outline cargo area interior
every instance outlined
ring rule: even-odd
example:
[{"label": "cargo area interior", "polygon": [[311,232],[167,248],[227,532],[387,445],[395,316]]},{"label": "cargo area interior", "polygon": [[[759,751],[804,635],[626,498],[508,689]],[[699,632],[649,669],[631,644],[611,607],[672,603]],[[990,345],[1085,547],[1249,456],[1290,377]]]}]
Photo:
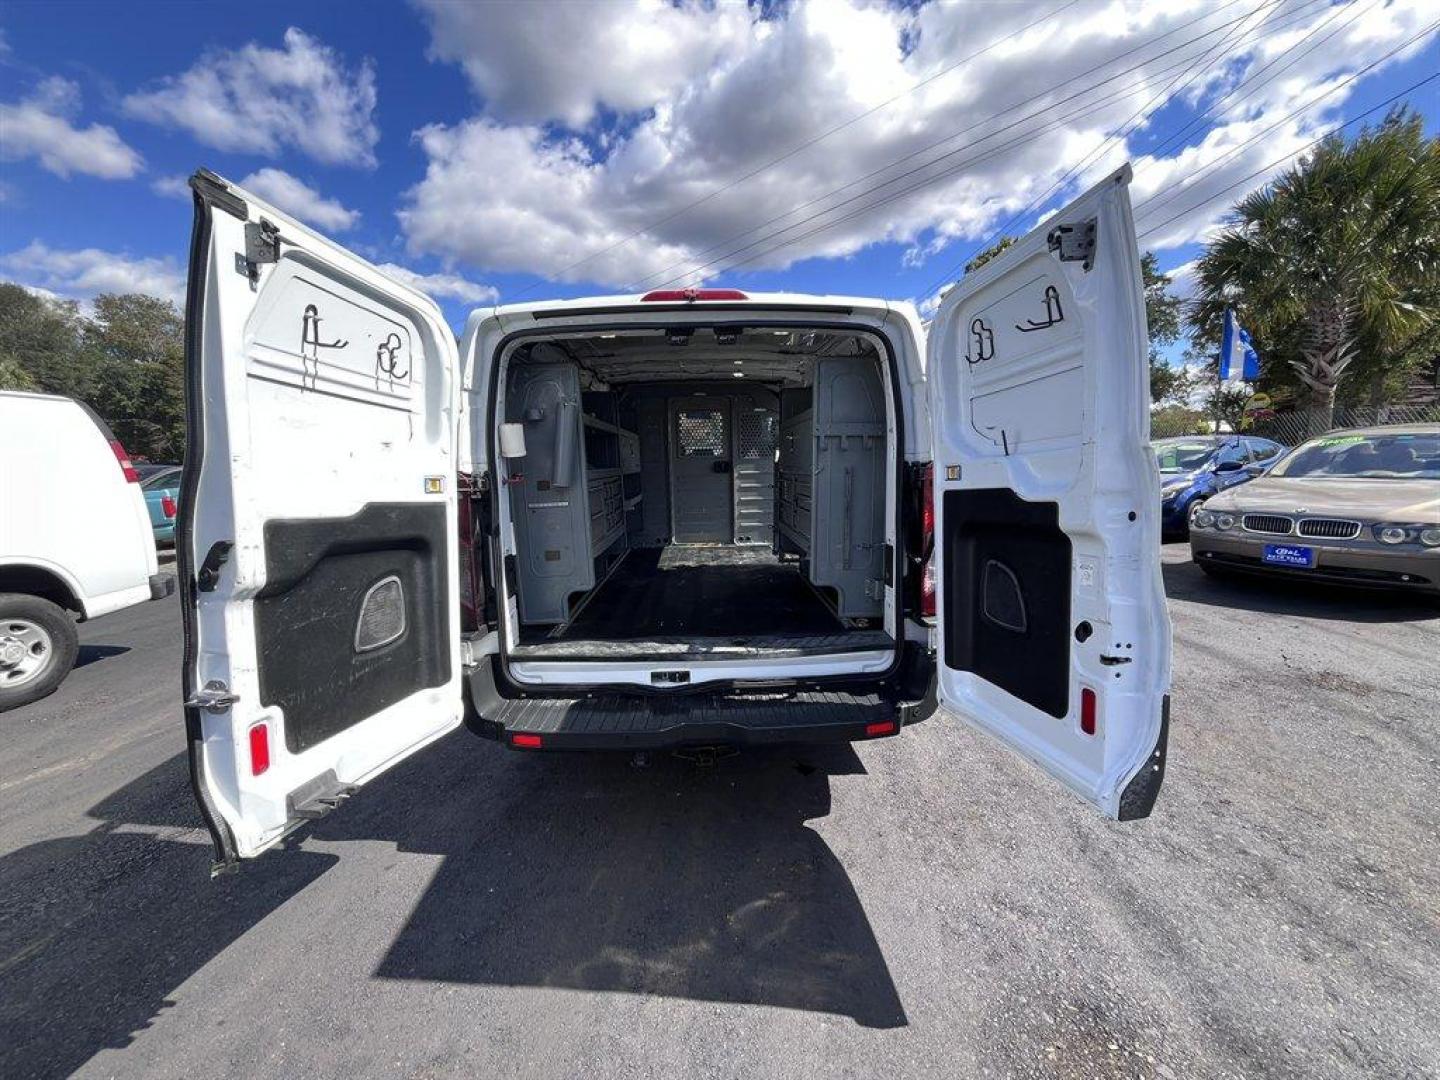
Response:
[{"label": "cargo area interior", "polygon": [[895,643],[886,621],[887,480],[895,475],[883,359],[876,341],[863,333],[820,329],[699,327],[574,334],[523,340],[506,353],[500,381],[499,474],[514,534],[508,569],[519,618],[508,642],[513,659],[659,659],[832,654],[892,649]]}]

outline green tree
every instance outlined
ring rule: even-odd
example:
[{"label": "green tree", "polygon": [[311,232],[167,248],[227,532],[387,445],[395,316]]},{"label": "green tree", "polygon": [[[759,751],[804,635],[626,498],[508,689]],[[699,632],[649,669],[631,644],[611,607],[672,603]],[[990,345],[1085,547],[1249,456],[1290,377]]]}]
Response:
[{"label": "green tree", "polygon": [[105,419],[133,455],[158,460],[180,460],[184,441],[183,320],[172,303],[141,294],[97,296],[91,317],[82,316],[75,303],[36,296],[16,284],[0,284],[0,388],[31,389],[73,397],[86,403]]},{"label": "green tree", "polygon": [[0,389],[26,389],[84,397],[88,387],[88,367],[82,354],[81,337],[83,322],[74,303],[54,300],[35,295],[18,285],[0,282]]},{"label": "green tree", "polygon": [[184,449],[183,319],[172,303],[142,294],[101,295],[94,300],[95,314],[84,328],[83,339],[95,369],[90,404],[108,421],[131,452],[155,460],[178,460]]},{"label": "green tree", "polygon": [[[1223,231],[1209,243],[1197,267],[1197,295],[1191,311],[1197,345],[1216,345],[1225,308],[1234,307],[1265,360],[1280,360],[1317,410],[1318,427],[1328,427],[1341,382],[1350,378],[1363,388],[1398,377],[1426,351],[1416,344],[1431,339],[1440,303],[1440,138],[1425,138],[1421,117],[1401,109],[1347,143],[1339,134],[1325,139],[1311,155],[1236,205]],[[1261,386],[1288,381],[1278,372],[1267,371]]]},{"label": "green tree", "polygon": [[1017,242],[1017,237],[1006,235],[1000,238],[996,243],[982,250],[965,263],[963,272],[968,275],[994,259]]},{"label": "green tree", "polygon": [[24,368],[12,357],[0,354],[0,390],[10,390],[35,391],[41,389],[38,385]]},{"label": "green tree", "polygon": [[1218,385],[1206,395],[1204,406],[1204,414],[1221,425],[1227,425],[1231,431],[1239,431],[1244,415],[1244,407],[1251,397],[1251,391],[1241,386]]},{"label": "green tree", "polygon": [[1159,270],[1154,252],[1146,252],[1142,259],[1142,278],[1149,345],[1150,389],[1153,404],[1180,403],[1187,399],[1193,388],[1193,381],[1184,367],[1173,367],[1165,362],[1160,350],[1174,344],[1181,336],[1183,301],[1169,292],[1173,279]]},{"label": "green tree", "polygon": [[1207,417],[1199,410],[1179,404],[1167,404],[1153,410],[1151,414],[1151,438],[1162,438],[1206,433],[1210,430]]}]

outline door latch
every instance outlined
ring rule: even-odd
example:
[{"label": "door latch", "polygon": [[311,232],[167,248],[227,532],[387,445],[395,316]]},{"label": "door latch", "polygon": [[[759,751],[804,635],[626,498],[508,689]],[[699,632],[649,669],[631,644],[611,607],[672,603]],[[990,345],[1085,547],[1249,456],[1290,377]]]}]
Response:
[{"label": "door latch", "polygon": [[230,692],[227,685],[221,680],[209,680],[203,688],[193,694],[184,702],[184,706],[202,709],[213,714],[218,714],[229,710],[231,706],[240,700],[239,695]]},{"label": "door latch", "polygon": [[1049,232],[1047,239],[1049,250],[1053,253],[1057,253],[1060,261],[1083,261],[1083,269],[1088,272],[1092,268],[1096,246],[1096,236],[1097,220],[1093,218],[1074,225],[1064,224],[1058,225]]},{"label": "door latch", "polygon": [[217,587],[221,569],[228,561],[233,545],[233,541],[223,540],[214,543],[208,551],[196,575],[196,584],[198,591],[205,592],[213,591]]},{"label": "door latch", "polygon": [[280,239],[278,227],[268,220],[262,218],[259,223],[247,223],[244,227],[246,251],[242,253],[236,252],[236,270],[250,280],[252,285],[258,281],[260,263],[277,263],[279,256],[279,243]]}]

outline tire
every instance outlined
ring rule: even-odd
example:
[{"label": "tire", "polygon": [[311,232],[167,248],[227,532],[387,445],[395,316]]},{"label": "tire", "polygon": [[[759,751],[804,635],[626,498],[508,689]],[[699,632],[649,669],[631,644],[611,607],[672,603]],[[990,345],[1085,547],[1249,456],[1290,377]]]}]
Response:
[{"label": "tire", "polygon": [[52,693],[72,670],[78,653],[78,636],[76,626],[68,612],[50,601],[32,595],[0,592],[0,713],[40,699]]}]

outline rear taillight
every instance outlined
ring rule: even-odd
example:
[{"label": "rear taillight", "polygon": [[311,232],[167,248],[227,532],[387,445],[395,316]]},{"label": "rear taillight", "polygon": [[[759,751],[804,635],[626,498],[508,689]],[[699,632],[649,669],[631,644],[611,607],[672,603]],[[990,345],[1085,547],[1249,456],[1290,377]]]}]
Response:
[{"label": "rear taillight", "polygon": [[923,550],[930,550],[933,541],[935,521],[934,502],[934,462],[925,464],[922,481],[922,520]]},{"label": "rear taillight", "polygon": [[177,508],[174,499],[168,495],[164,495],[161,499],[161,507],[164,517],[171,519],[175,518],[177,514]]},{"label": "rear taillight", "polygon": [[921,579],[921,616],[928,618],[935,617],[937,609],[934,558],[934,539],[935,521],[934,498],[934,466],[932,461],[924,467],[922,481],[921,550],[927,553]]},{"label": "rear taillight", "polygon": [[112,438],[108,442],[122,470],[125,480],[132,483],[138,483],[140,478],[127,452],[119,440]]},{"label": "rear taillight", "polygon": [[250,728],[248,735],[252,776],[260,776],[268,770],[270,763],[269,730],[267,725],[262,723]]},{"label": "rear taillight", "polygon": [[719,288],[687,288],[654,290],[643,295],[641,302],[744,301],[749,299],[748,295],[740,290]]}]

